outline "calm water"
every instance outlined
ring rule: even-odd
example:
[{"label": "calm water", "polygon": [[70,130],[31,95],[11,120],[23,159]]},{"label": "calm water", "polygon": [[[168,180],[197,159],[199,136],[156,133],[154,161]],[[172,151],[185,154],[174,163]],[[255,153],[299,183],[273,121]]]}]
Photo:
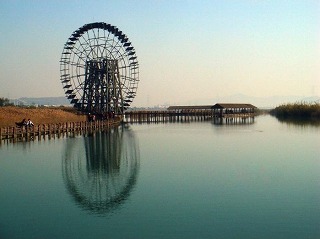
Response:
[{"label": "calm water", "polygon": [[320,126],[302,125],[282,123],[269,116],[256,117],[254,124],[216,125],[211,122],[203,122],[129,125],[108,132],[92,135],[10,144],[1,144],[0,149],[0,238],[201,238],[300,238],[320,238]]}]

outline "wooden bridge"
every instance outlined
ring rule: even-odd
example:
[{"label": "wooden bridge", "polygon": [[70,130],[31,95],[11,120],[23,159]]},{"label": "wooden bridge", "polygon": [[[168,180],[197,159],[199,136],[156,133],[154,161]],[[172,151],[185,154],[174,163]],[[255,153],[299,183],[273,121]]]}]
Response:
[{"label": "wooden bridge", "polygon": [[100,130],[104,130],[110,128],[110,127],[119,125],[122,120],[121,116],[116,118],[102,121],[98,121],[90,122],[86,121],[82,122],[71,122],[55,124],[42,124],[31,127],[25,127],[27,126],[19,127],[8,127],[0,128],[0,145],[3,140],[5,140],[14,142],[17,141],[42,140],[41,139],[58,137],[72,135]]},{"label": "wooden bridge", "polygon": [[148,122],[146,123],[159,122],[179,122],[196,121],[210,120],[215,119],[215,122],[219,122],[222,123],[225,118],[226,123],[233,122],[241,122],[237,119],[241,119],[252,118],[255,116],[255,111],[256,107],[250,104],[226,104],[220,103],[212,106],[211,105],[197,106],[170,106],[167,110],[153,111],[129,111],[125,113],[125,121],[131,123],[141,123]]},{"label": "wooden bridge", "polygon": [[190,111],[176,112],[164,110],[165,111],[134,111],[126,112],[125,115],[125,122],[132,123],[149,123],[170,122],[182,122],[198,120],[199,121],[207,120],[212,118],[212,112],[203,110],[204,111]]}]

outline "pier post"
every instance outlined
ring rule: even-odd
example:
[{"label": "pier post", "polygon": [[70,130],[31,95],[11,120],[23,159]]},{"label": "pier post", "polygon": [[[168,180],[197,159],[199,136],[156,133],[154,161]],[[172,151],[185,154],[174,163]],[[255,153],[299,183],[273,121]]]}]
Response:
[{"label": "pier post", "polygon": [[13,138],[16,139],[16,128],[14,127],[13,126],[12,130],[13,134],[12,132],[13,135]]}]

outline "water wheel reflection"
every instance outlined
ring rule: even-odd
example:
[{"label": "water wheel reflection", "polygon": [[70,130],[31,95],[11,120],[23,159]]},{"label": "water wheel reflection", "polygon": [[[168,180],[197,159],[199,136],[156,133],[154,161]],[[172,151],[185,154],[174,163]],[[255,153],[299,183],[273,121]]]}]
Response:
[{"label": "water wheel reflection", "polygon": [[65,153],[63,157],[62,170],[64,180],[68,190],[78,204],[83,208],[97,214],[105,214],[115,209],[127,199],[136,182],[139,165],[139,149],[133,133],[127,126],[123,126],[104,132],[97,132],[89,136],[75,139],[68,139],[65,148]]}]

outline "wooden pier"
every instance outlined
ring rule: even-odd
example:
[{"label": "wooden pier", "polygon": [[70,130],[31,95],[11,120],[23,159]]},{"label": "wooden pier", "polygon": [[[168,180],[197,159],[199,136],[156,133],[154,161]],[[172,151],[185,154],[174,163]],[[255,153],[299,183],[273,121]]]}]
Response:
[{"label": "wooden pier", "polygon": [[42,124],[31,127],[8,127],[0,128],[0,145],[3,140],[11,141],[15,142],[16,141],[26,141],[38,139],[39,140],[47,138],[66,136],[71,135],[77,133],[83,133],[107,129],[111,127],[119,125],[122,120],[121,116],[116,118],[102,121],[98,121],[90,122],[86,121],[82,122],[71,122],[55,124]]},{"label": "wooden pier", "polygon": [[198,121],[202,121],[207,120],[212,118],[212,111],[190,111],[176,112],[164,110],[165,111],[134,111],[126,112],[125,115],[125,122],[132,123],[150,123],[179,122]]},{"label": "wooden pier", "polygon": [[200,121],[216,119],[219,119],[218,122],[223,122],[224,118],[226,122],[238,122],[238,119],[241,119],[241,122],[248,122],[244,119],[253,118],[255,115],[255,111],[256,107],[250,104],[224,103],[218,103],[214,105],[186,106],[170,106],[167,110],[153,111],[129,111],[125,113],[125,121],[129,123],[146,123],[173,122],[179,122]]}]

